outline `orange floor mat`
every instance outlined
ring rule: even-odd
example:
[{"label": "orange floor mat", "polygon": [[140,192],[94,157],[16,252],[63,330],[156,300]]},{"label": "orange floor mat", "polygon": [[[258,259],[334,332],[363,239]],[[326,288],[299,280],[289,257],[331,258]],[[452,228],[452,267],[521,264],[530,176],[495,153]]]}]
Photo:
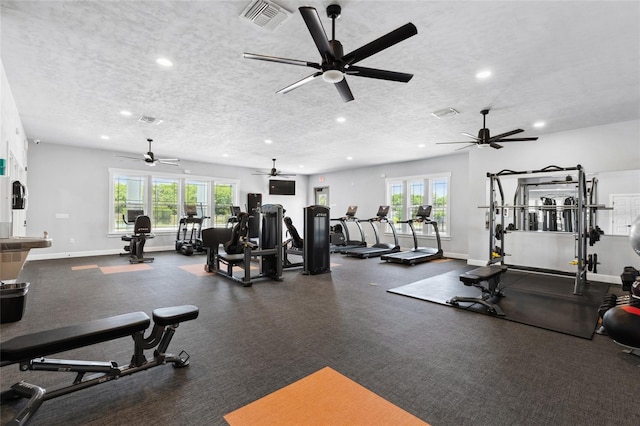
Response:
[{"label": "orange floor mat", "polygon": [[213,274],[213,273],[205,271],[205,264],[204,262],[200,264],[187,265],[181,266],[179,268],[192,274],[198,276],[202,276],[209,275]]},{"label": "orange floor mat", "polygon": [[132,264],[112,266],[102,267],[99,268],[103,274],[108,274],[129,272],[133,272],[153,269],[151,266],[145,263],[141,263],[137,264]]},{"label": "orange floor mat", "polygon": [[98,267],[98,265],[94,264],[90,264],[92,265],[82,265],[70,267],[72,271],[78,270],[95,269],[99,268]]},{"label": "orange floor mat", "polygon": [[326,367],[298,381],[224,416],[225,420],[232,426],[265,426],[270,425],[279,426],[294,425],[298,426],[325,425],[364,425],[371,426],[408,425],[429,425],[427,423],[391,403],[329,367]]}]

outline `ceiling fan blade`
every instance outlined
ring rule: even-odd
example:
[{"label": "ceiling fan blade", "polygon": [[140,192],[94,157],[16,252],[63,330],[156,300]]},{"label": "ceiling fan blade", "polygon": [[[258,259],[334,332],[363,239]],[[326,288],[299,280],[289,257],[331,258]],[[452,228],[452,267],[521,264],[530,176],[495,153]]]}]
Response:
[{"label": "ceiling fan blade", "polygon": [[494,141],[497,142],[508,142],[527,141],[534,141],[538,139],[538,137],[528,137],[524,138],[517,138],[501,139]]},{"label": "ceiling fan blade", "polygon": [[282,89],[281,89],[275,93],[281,93],[283,94],[295,89],[303,85],[308,83],[314,79],[322,74],[321,72],[317,72],[307,77]]},{"label": "ceiling fan blade", "polygon": [[489,139],[489,141],[493,141],[519,133],[524,132],[524,130],[522,129],[516,129],[516,130],[493,136],[492,135]]},{"label": "ceiling fan blade", "polygon": [[345,78],[339,82],[334,84],[341,96],[344,102],[349,102],[354,100],[353,94],[352,93]]},{"label": "ceiling fan blade", "polygon": [[394,45],[408,38],[417,34],[417,28],[412,23],[408,23],[375,40],[343,56],[343,60],[345,64],[354,64],[360,61]]},{"label": "ceiling fan blade", "polygon": [[[473,143],[470,143],[470,144],[464,147],[456,149],[455,151],[458,151],[470,148],[471,147],[477,145]],[[470,142],[465,142],[468,143]]]},{"label": "ceiling fan blade", "polygon": [[176,158],[162,158],[160,159],[156,159],[156,161],[165,162],[163,161],[175,162],[179,162],[180,160]]},{"label": "ceiling fan blade", "polygon": [[503,148],[503,146],[498,144],[494,142],[490,142],[489,144],[492,148],[499,149]]},{"label": "ceiling fan blade", "polygon": [[413,76],[413,74],[404,73],[384,70],[356,66],[352,66],[347,69],[347,74],[352,75],[371,78],[387,80],[405,83],[410,81]]},{"label": "ceiling fan blade", "polygon": [[[156,161],[162,164],[175,166],[179,166],[180,164],[169,161],[162,160],[158,160]],[[179,161],[178,159],[177,161]]]},{"label": "ceiling fan blade", "polygon": [[480,139],[474,135],[464,132],[461,134],[464,135],[473,139],[477,141],[481,140]]},{"label": "ceiling fan blade", "polygon": [[116,155],[117,157],[130,159],[137,160],[142,160],[144,159],[140,157],[128,156],[120,155]]},{"label": "ceiling fan blade", "polygon": [[474,142],[468,141],[458,141],[454,142],[439,142],[435,144],[458,144],[462,143],[469,144],[474,144]]},{"label": "ceiling fan blade", "polygon": [[311,7],[299,7],[299,10],[305,22],[322,58],[325,60],[333,59],[333,51],[330,45],[316,9]]},{"label": "ceiling fan blade", "polygon": [[266,61],[271,62],[282,63],[300,66],[306,66],[318,69],[322,69],[321,68],[320,64],[306,61],[293,59],[270,56],[248,53],[244,52],[243,55],[244,58],[251,59]]}]

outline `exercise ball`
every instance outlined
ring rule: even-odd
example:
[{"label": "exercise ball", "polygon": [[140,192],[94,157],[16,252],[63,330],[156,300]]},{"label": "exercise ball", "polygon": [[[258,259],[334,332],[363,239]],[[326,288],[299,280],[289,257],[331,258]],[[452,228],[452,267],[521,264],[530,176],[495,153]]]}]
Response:
[{"label": "exercise ball", "polygon": [[634,251],[640,256],[640,215],[632,222],[629,237],[631,245]]}]

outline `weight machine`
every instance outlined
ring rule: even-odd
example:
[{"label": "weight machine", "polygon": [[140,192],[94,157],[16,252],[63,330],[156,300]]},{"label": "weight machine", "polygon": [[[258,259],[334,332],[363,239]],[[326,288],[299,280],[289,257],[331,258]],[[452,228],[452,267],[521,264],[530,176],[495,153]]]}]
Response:
[{"label": "weight machine", "polygon": [[[516,265],[506,265],[505,234],[513,230],[538,230],[537,212],[541,212],[544,217],[543,226],[544,230],[557,231],[557,212],[562,213],[564,231],[573,233],[575,237],[575,264],[577,268],[575,274],[574,294],[579,295],[587,281],[587,270],[597,272],[597,255],[587,255],[588,248],[597,242],[602,232],[596,224],[596,214],[598,209],[606,209],[604,205],[597,204],[597,179],[593,178],[587,181],[583,167],[579,166],[566,168],[551,165],[539,170],[515,171],[506,169],[496,173],[487,173],[490,183],[490,197],[489,206],[479,206],[489,209],[488,220],[489,234],[489,265],[499,263],[510,268],[574,276],[574,274],[563,271],[549,270]],[[543,205],[537,206],[529,204],[525,189],[529,185],[547,185],[558,184],[576,185],[575,197],[561,205],[557,205],[543,199]],[[519,183],[514,198],[514,205],[505,205],[505,198],[500,178],[506,176],[539,174],[551,172],[563,172],[578,173],[577,183],[570,175],[563,181],[540,181],[533,183]],[[512,210],[515,223],[505,227],[505,210]]]}]

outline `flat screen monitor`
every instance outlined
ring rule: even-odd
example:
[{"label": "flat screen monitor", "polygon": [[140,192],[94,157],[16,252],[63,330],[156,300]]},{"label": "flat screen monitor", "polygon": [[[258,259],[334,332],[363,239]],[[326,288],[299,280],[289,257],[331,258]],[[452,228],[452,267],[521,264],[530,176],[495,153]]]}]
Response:
[{"label": "flat screen monitor", "polygon": [[430,217],[431,213],[432,207],[431,205],[420,205],[418,209],[418,211],[416,215],[418,217],[423,217],[425,218]]},{"label": "flat screen monitor", "polygon": [[271,179],[273,180],[269,180],[269,195],[295,195],[295,186],[296,180],[275,180]]},{"label": "flat screen monitor", "polygon": [[144,211],[140,210],[128,209],[127,212],[127,222],[130,223],[134,223],[137,217],[143,215],[144,215]]},{"label": "flat screen monitor", "polygon": [[388,214],[390,206],[386,206],[382,205],[384,206],[380,206],[378,211],[377,214],[378,217],[386,217]]}]

